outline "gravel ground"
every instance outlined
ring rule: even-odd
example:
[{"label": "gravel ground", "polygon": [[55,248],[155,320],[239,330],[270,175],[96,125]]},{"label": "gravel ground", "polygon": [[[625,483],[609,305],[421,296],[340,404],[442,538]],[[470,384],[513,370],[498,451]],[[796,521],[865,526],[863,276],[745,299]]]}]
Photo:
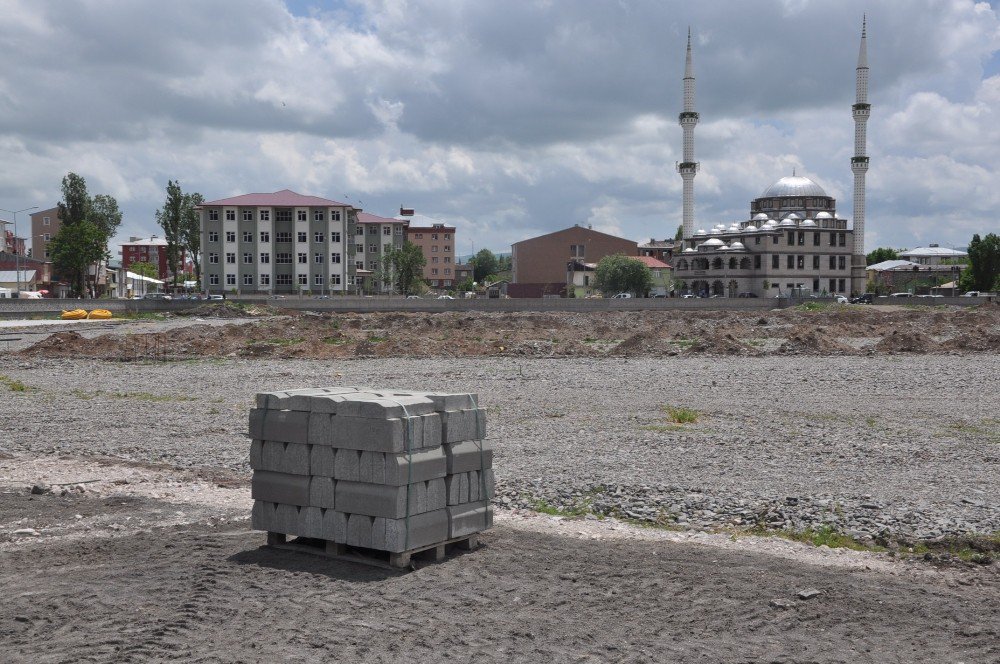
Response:
[{"label": "gravel ground", "polygon": [[[496,448],[497,502],[502,507],[539,507],[609,514],[695,529],[759,526],[800,531],[826,525],[860,539],[928,538],[1000,531],[1000,356],[988,353],[964,356],[806,357],[587,359],[364,359],[337,361],[219,359],[163,363],[127,363],[0,357],[0,374],[27,386],[24,392],[0,387],[0,451],[40,454],[97,455],[191,467],[228,469],[247,476],[246,415],[256,391],[304,386],[342,384],[476,391],[489,411],[489,437]],[[668,421],[665,404],[696,409],[699,421],[679,426]]]}]

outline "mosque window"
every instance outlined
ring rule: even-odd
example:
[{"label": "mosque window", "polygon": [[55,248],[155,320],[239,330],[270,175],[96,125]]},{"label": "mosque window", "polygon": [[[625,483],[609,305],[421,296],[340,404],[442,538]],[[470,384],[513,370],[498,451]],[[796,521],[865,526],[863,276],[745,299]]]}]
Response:
[{"label": "mosque window", "polygon": [[805,245],[805,234],[803,231],[799,231],[797,237],[797,244],[801,246]]},{"label": "mosque window", "polygon": [[831,233],[829,239],[829,245],[832,246],[836,246],[836,233]]},{"label": "mosque window", "polygon": [[794,268],[794,258],[796,258],[792,255],[788,255],[787,258],[786,264],[788,269],[790,269]]},{"label": "mosque window", "polygon": [[821,237],[819,232],[813,232],[813,245],[815,246],[819,246]]},{"label": "mosque window", "polygon": [[836,269],[836,257],[834,256],[830,256],[829,259],[829,269]]},{"label": "mosque window", "polygon": [[797,255],[797,260],[796,265],[797,269],[804,269],[805,262],[804,260],[805,256],[800,255],[798,257]]},{"label": "mosque window", "polygon": [[772,256],[772,269],[776,269],[780,267],[779,260],[780,262],[780,256],[776,254]]},{"label": "mosque window", "polygon": [[758,254],[754,256],[754,268],[756,269],[760,269],[761,267],[761,256]]},{"label": "mosque window", "polygon": [[846,246],[846,233],[839,233],[838,236],[838,246],[842,247]]}]

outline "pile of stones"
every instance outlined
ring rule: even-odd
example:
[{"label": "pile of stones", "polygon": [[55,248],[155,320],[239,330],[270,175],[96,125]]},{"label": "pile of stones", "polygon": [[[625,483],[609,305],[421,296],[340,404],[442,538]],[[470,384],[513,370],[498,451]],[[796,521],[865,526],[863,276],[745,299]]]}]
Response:
[{"label": "pile of stones", "polygon": [[431,547],[478,533],[492,526],[493,512],[489,502],[493,495],[492,449],[485,441],[486,421],[475,394],[453,394],[337,387],[259,393],[249,418],[253,508],[252,529],[325,541],[330,544],[399,553]]}]

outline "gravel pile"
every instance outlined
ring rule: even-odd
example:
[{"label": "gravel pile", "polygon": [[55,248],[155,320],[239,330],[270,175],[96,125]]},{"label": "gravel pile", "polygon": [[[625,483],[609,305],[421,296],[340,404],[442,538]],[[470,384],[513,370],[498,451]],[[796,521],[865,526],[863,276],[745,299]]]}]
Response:
[{"label": "gravel pile", "polygon": [[[603,514],[696,529],[759,527],[798,530],[827,526],[858,538],[924,538],[1000,531],[1000,356],[988,353],[964,356],[719,357],[568,359],[362,359],[333,361],[228,359],[162,363],[126,363],[0,357],[0,374],[28,386],[27,393],[0,388],[0,451],[107,456],[187,467],[224,468],[248,474],[246,419],[255,392],[317,384],[398,385],[402,388],[478,392],[489,414],[499,505]],[[684,425],[671,422],[664,406],[693,408],[698,421]]]}]

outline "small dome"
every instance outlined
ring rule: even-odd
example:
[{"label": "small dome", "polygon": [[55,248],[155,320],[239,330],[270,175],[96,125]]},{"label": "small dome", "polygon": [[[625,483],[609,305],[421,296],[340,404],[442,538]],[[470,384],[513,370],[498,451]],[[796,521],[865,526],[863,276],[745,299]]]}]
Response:
[{"label": "small dome", "polygon": [[765,221],[768,219],[768,215],[762,212],[755,215],[754,214],[753,220],[758,221]]},{"label": "small dome", "polygon": [[715,247],[719,247],[724,245],[723,241],[717,238],[712,238],[706,241],[701,245],[704,246]]},{"label": "small dome", "polygon": [[696,236],[700,236],[707,235],[707,231],[703,229],[699,229],[695,231],[694,235]]},{"label": "small dome", "polygon": [[681,252],[684,253],[697,253],[695,249],[691,247],[687,247]]},{"label": "small dome", "polygon": [[817,184],[809,178],[799,176],[783,177],[766,189],[762,195],[761,198],[791,196],[814,196],[827,197],[826,192]]},{"label": "small dome", "polygon": [[785,218],[780,222],[779,226],[782,227],[793,227],[796,225],[794,220],[787,218]]},{"label": "small dome", "polygon": [[738,224],[734,222],[734,223],[729,226],[728,231],[731,232],[739,232],[739,228]]},{"label": "small dome", "polygon": [[757,226],[751,223],[749,223],[744,226],[743,230],[746,232],[753,232],[757,230]]},{"label": "small dome", "polygon": [[737,251],[742,251],[746,249],[742,242],[738,241],[733,241],[730,245],[730,250]]},{"label": "small dome", "polygon": [[814,227],[816,226],[816,222],[811,219],[805,219],[801,224],[801,226],[808,227]]},{"label": "small dome", "polygon": [[783,217],[784,219],[797,220],[801,219],[801,217],[796,213],[792,212],[787,214]]},{"label": "small dome", "polygon": [[831,219],[833,218],[831,214],[827,212],[823,211],[825,212],[819,212],[816,216],[816,220],[823,219]]},{"label": "small dome", "polygon": [[729,251],[731,247],[724,245],[720,247],[717,249],[720,251]]}]

